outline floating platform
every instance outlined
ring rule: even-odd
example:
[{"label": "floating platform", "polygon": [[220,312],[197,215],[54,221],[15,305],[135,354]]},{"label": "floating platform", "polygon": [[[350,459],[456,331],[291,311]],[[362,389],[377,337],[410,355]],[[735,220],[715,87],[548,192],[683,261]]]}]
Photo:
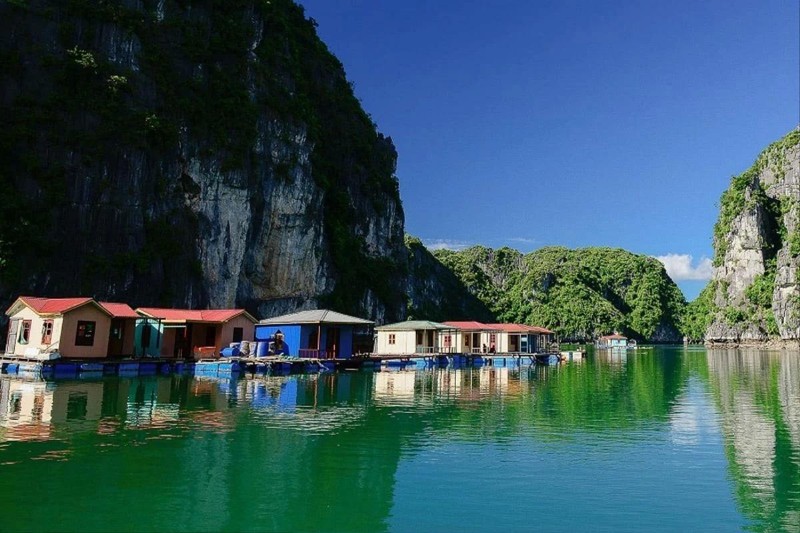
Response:
[{"label": "floating platform", "polygon": [[243,373],[262,375],[284,375],[292,373],[315,373],[348,370],[414,369],[421,370],[437,368],[463,368],[487,366],[502,367],[518,367],[539,364],[554,364],[564,358],[559,354],[526,354],[439,353],[431,354],[361,356],[348,359],[326,359],[277,356],[255,357],[228,357],[217,359],[203,359],[199,361],[166,359],[80,360],[61,359],[48,361],[28,360],[21,358],[0,358],[0,371],[5,374],[19,374],[46,378],[69,379],[89,379],[111,376],[131,377],[174,373],[214,377],[235,377]]}]

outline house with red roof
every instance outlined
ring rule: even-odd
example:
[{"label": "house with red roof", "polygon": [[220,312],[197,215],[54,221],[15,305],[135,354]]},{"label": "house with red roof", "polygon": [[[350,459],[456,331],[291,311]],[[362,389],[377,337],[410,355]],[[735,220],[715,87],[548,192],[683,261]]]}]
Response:
[{"label": "house with red roof", "polygon": [[531,326],[520,324],[488,324],[487,326],[499,330],[496,336],[496,342],[489,345],[494,344],[498,353],[530,353],[545,352],[554,338],[554,332],[541,327]]},{"label": "house with red roof", "polygon": [[142,307],[136,310],[140,316],[136,324],[134,350],[138,355],[173,358],[194,359],[218,357],[222,349],[232,343],[253,338],[256,319],[243,309],[228,309],[196,310]]},{"label": "house with red roof", "polygon": [[135,355],[134,350],[134,341],[136,321],[141,317],[127,303],[103,302],[99,302],[102,307],[112,315],[109,332],[108,355],[111,358],[126,357]]},{"label": "house with red roof", "polygon": [[[5,311],[9,318],[9,327],[5,350],[5,355],[42,360],[59,358],[106,358],[112,352],[118,356],[124,355],[127,346],[132,348],[133,324],[135,319],[133,310],[126,304],[99,302],[87,297],[65,298],[48,298],[21,296]],[[112,339],[112,325],[117,328]]]},{"label": "house with red roof", "polygon": [[502,331],[498,328],[494,327],[475,321],[445,321],[444,325],[456,328],[456,332],[452,336],[452,341],[446,333],[443,342],[445,347],[453,346],[458,353],[489,353],[493,343],[496,349],[497,335]]}]

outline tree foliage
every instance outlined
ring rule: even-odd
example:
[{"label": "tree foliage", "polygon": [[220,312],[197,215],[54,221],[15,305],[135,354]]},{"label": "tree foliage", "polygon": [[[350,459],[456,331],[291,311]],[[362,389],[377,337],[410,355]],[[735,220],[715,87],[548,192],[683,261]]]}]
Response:
[{"label": "tree foliage", "polygon": [[680,336],[678,328],[686,303],[682,293],[667,275],[662,264],[653,258],[611,248],[588,248],[573,250],[560,247],[547,247],[526,255],[508,248],[493,249],[477,246],[461,251],[441,250],[433,253],[439,260],[460,278],[468,290],[484,302],[500,320],[540,325],[553,329],[564,339],[587,340],[617,330],[639,339],[675,340]]}]

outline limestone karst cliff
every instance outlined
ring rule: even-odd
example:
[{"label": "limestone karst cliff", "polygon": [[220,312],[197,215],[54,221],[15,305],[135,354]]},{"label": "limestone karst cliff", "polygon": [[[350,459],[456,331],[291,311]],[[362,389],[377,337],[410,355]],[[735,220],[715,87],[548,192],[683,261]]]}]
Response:
[{"label": "limestone karst cliff", "polygon": [[713,279],[700,298],[706,318],[705,339],[712,342],[757,342],[775,338],[790,340],[800,339],[800,286],[798,282],[800,259],[800,130],[795,130],[771,145],[760,154],[751,168],[732,179],[720,202],[720,214],[714,230],[715,272]]},{"label": "limestone karst cliff", "polygon": [[359,103],[341,65],[316,35],[315,23],[291,0],[228,0],[221,2],[186,0],[16,0],[0,2],[0,199],[0,304],[19,294],[84,295],[128,301],[134,305],[243,306],[262,316],[320,304],[389,321],[404,317],[406,253],[403,240],[404,217],[394,172],[397,155],[390,139],[380,134]]}]

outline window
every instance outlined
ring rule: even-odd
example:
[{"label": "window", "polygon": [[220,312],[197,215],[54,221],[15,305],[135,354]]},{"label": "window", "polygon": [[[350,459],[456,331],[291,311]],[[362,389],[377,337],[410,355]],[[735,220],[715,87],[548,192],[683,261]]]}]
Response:
[{"label": "window", "polygon": [[41,344],[46,345],[51,344],[52,340],[53,324],[53,320],[48,319],[43,321],[42,328],[42,337]]},{"label": "window", "polygon": [[389,338],[388,342],[390,345],[394,345],[396,342],[396,334],[389,334]]},{"label": "window", "polygon": [[445,335],[444,338],[444,346],[447,348],[451,347],[451,335]]},{"label": "window", "polygon": [[77,326],[75,345],[78,346],[93,346],[95,333],[96,322],[92,321],[78,321]]},{"label": "window", "polygon": [[496,334],[493,333],[489,335],[489,339],[491,343],[495,343],[496,341]]},{"label": "window", "polygon": [[469,335],[465,335],[464,339],[465,341],[465,345],[466,347],[470,347],[470,337]]},{"label": "window", "polygon": [[234,327],[233,330],[233,337],[232,341],[235,342],[241,342],[243,338],[243,328],[241,327]]},{"label": "window", "polygon": [[31,325],[31,320],[22,320],[21,325],[18,341],[21,344],[29,344]]},{"label": "window", "polygon": [[215,346],[216,342],[216,330],[217,330],[216,326],[207,326],[205,336],[205,346]]}]

